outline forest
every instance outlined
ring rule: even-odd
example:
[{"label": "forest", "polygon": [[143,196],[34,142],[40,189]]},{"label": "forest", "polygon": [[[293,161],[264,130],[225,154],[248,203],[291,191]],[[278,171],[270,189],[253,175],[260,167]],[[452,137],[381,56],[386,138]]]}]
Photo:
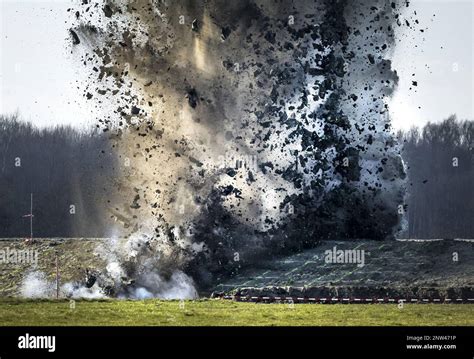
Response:
[{"label": "forest", "polygon": [[106,237],[109,226],[110,217],[107,213],[108,198],[111,192],[107,182],[114,174],[116,166],[116,159],[106,135],[96,130],[82,131],[66,126],[60,126],[39,129],[30,123],[21,121],[17,116],[0,116],[0,238],[13,237],[30,238],[30,198],[33,193],[33,237]]},{"label": "forest", "polygon": [[439,123],[428,123],[422,129],[414,128],[404,133],[399,131],[398,136],[403,146],[403,157],[408,171],[407,203],[408,229],[406,235],[410,238],[474,238],[474,121],[458,121],[454,115]]}]

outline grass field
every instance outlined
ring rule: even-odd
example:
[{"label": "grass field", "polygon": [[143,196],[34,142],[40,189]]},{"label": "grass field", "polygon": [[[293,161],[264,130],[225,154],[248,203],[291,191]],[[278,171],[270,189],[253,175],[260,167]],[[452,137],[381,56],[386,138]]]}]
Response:
[{"label": "grass field", "polygon": [[72,303],[67,300],[33,300],[1,299],[0,304],[0,326],[184,326],[426,326],[474,326],[474,304],[405,304],[401,310],[396,304],[375,304],[371,305],[351,304],[326,305],[322,304],[257,304],[218,300],[178,301],[166,301],[152,300],[138,301],[112,300],[76,301]]}]

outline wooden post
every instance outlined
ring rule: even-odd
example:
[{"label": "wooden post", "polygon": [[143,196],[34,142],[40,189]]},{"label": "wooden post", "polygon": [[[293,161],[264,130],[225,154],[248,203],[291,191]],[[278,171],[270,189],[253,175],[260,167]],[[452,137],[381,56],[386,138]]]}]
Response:
[{"label": "wooden post", "polygon": [[56,265],[56,299],[59,299],[59,265],[58,254],[56,253],[55,263]]}]

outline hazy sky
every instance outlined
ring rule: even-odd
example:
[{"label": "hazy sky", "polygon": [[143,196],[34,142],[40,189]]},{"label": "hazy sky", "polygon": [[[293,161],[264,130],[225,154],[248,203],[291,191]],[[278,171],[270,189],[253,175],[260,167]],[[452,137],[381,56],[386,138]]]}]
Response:
[{"label": "hazy sky", "polygon": [[81,92],[77,87],[76,80],[81,78],[80,72],[81,68],[74,62],[71,54],[67,23],[72,17],[66,10],[71,6],[71,1],[32,1],[0,0],[1,41],[0,46],[0,83],[1,87],[0,106],[0,113],[10,113],[18,110],[25,119],[42,126],[53,124],[73,124],[79,126],[92,122],[91,110],[88,103],[83,100]]},{"label": "hazy sky", "polygon": [[[76,82],[81,76],[80,72],[83,68],[76,64],[70,52],[68,33],[70,14],[66,11],[73,1],[37,1],[0,0],[0,113],[11,113],[18,110],[25,119],[42,126],[61,123],[80,127],[94,123],[90,105],[84,100]],[[473,32],[474,0],[461,1],[441,0],[412,0],[407,15],[416,11],[421,28],[427,28],[424,33],[412,30],[399,32],[393,58],[394,66],[400,77],[399,87],[390,105],[394,126],[398,128],[408,128],[414,125],[422,125],[428,121],[439,121],[456,112],[460,118],[473,119],[473,46]],[[417,81],[418,86],[412,86],[412,81]]]},{"label": "hazy sky", "polygon": [[[391,111],[393,124],[397,128],[408,128],[414,125],[422,125],[429,121],[436,122],[445,118],[452,114],[457,114],[460,119],[474,119],[474,107],[473,50],[474,46],[473,37],[474,0],[461,1],[445,0],[412,0],[408,9],[409,15],[416,11],[416,17],[420,23],[420,28],[427,28],[424,33],[417,31],[407,31],[398,34],[398,39],[393,58],[393,65],[400,77],[400,82],[396,93],[391,102]],[[417,81],[417,87],[412,86],[412,81]]]}]

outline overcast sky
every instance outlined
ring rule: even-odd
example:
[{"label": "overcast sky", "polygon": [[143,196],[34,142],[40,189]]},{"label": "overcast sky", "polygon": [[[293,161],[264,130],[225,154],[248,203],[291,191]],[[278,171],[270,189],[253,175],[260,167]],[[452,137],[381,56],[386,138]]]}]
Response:
[{"label": "overcast sky", "polygon": [[37,125],[44,126],[55,124],[72,124],[79,127],[92,123],[91,110],[88,103],[84,101],[76,81],[81,78],[80,70],[83,70],[73,60],[68,39],[68,22],[71,18],[67,10],[72,5],[70,0],[49,2],[37,1],[0,0],[1,5],[0,16],[1,25],[0,60],[0,83],[1,87],[0,108],[0,113],[11,113],[18,110],[24,119],[29,120]]},{"label": "overcast sky", "polygon": [[[393,58],[393,65],[400,77],[399,86],[391,102],[391,107],[392,120],[395,127],[406,129],[414,125],[424,125],[427,121],[436,122],[442,120],[452,114],[457,114],[459,118],[474,120],[474,107],[473,50],[474,46],[473,37],[474,0],[461,1],[445,0],[418,0],[410,2],[409,13],[416,11],[421,28],[427,28],[426,32],[414,31],[406,31],[397,35],[398,39]],[[417,87],[412,86],[412,81],[417,81]]]},{"label": "overcast sky", "polygon": [[[70,14],[66,11],[71,5],[71,0],[55,1],[35,1],[0,0],[0,113],[11,113],[18,110],[23,118],[41,126],[56,124],[70,124],[81,127],[94,123],[90,106],[77,88],[82,68],[74,62],[69,48],[68,33]],[[390,103],[391,113],[395,128],[408,128],[414,125],[422,125],[429,121],[439,121],[454,113],[464,119],[473,119],[474,92],[473,87],[473,32],[474,0],[461,1],[443,0],[411,0],[407,16],[416,11],[421,28],[428,28],[425,32],[411,30],[399,32],[393,58],[394,66],[400,77],[400,83],[396,93]],[[412,81],[417,81],[417,87],[412,86]]]}]

